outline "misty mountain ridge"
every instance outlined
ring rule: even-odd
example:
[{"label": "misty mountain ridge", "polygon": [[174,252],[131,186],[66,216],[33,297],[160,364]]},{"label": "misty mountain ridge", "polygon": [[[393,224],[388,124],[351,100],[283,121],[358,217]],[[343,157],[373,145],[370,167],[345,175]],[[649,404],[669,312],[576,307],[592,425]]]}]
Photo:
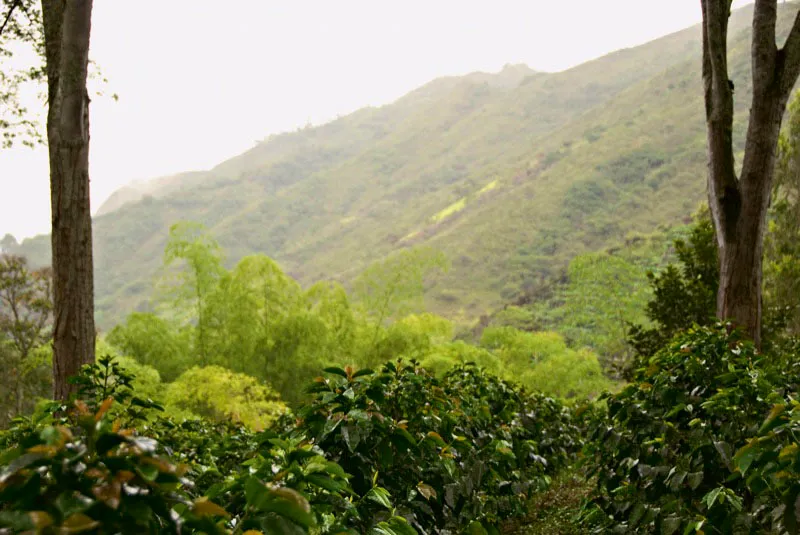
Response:
[{"label": "misty mountain ridge", "polygon": [[[99,324],[106,329],[134,308],[146,310],[170,225],[182,219],[204,222],[226,251],[229,265],[248,254],[267,253],[304,284],[331,278],[346,284],[368,264],[407,246],[428,245],[444,251],[453,263],[450,271],[432,280],[427,292],[428,309],[468,322],[511,300],[542,281],[557,276],[572,257],[620,242],[632,233],[644,233],[685,220],[705,197],[705,125],[700,68],[701,32],[697,25],[637,47],[621,50],[562,72],[542,74],[522,65],[508,65],[497,74],[479,73],[437,79],[384,106],[365,108],[325,124],[273,136],[208,171],[184,173],[122,188],[99,208],[94,225],[97,311]],[[730,72],[736,87],[735,149],[741,152],[750,98],[750,6],[733,12],[730,22]],[[49,261],[49,238],[42,236],[24,241],[19,250],[40,265]],[[785,33],[797,9],[795,4],[781,4],[781,29]]]}]

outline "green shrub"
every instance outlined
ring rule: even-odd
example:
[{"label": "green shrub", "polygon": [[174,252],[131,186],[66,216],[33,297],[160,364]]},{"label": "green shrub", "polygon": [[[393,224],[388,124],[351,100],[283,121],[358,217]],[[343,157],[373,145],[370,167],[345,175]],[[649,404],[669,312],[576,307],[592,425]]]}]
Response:
[{"label": "green shrub", "polygon": [[604,375],[599,360],[593,352],[584,349],[579,351],[569,350],[553,355],[545,361],[537,364],[530,370],[521,375],[518,380],[527,387],[566,400],[577,400],[594,399],[607,390],[612,390],[616,389],[616,384]]},{"label": "green shrub", "polygon": [[[74,403],[75,411],[67,411],[67,406],[52,403],[43,420],[19,420],[16,427],[3,435],[10,447],[0,454],[0,532],[34,532],[46,535],[62,533],[171,533],[205,534],[260,533],[299,534],[358,533],[347,527],[360,502],[377,499],[389,510],[393,510],[386,491],[375,485],[365,496],[354,495],[347,482],[349,476],[305,438],[280,438],[274,431],[256,434],[241,425],[194,420],[177,423],[168,418],[138,413],[161,407],[135,397],[131,387],[133,377],[110,358],[104,357],[97,363],[86,367],[76,380],[81,398]],[[383,521],[373,521],[374,534],[416,535],[406,521],[389,513]],[[121,426],[122,421],[142,423],[142,433]]]},{"label": "green shrub", "polygon": [[[368,370],[329,368],[330,378],[319,379],[313,390],[315,397],[309,405],[299,413],[303,419],[302,427],[329,456],[353,476],[350,483],[357,494],[365,496],[376,483],[387,490],[397,503],[397,512],[422,533],[461,532],[469,527],[493,530],[500,519],[524,513],[527,495],[547,487],[551,474],[567,463],[581,444],[568,411],[556,401],[541,395],[532,396],[472,366],[457,367],[439,380],[414,363],[386,364],[378,374]],[[363,519],[381,518],[387,514],[378,499],[358,505],[359,517]],[[360,532],[365,532],[368,524],[359,524]]]},{"label": "green shrub", "polygon": [[639,362],[632,384],[616,394],[606,396],[609,419],[594,430],[588,456],[598,462],[592,471],[597,475],[598,493],[595,504],[612,522],[612,526],[603,526],[603,530],[616,532],[693,533],[760,533],[748,508],[753,505],[753,494],[735,468],[733,457],[737,447],[756,434],[761,420],[780,393],[775,391],[774,381],[752,344],[728,326],[719,324],[712,327],[698,327],[680,335],[653,357]]},{"label": "green shrub", "polygon": [[252,376],[233,372],[220,366],[194,367],[186,371],[174,382],[169,385],[166,391],[165,401],[169,405],[215,421],[234,420],[259,430],[267,428],[288,410],[280,400],[278,394],[268,386]]},{"label": "green shrub", "polygon": [[753,515],[753,524],[757,526],[764,532],[770,530],[777,533],[788,532],[794,534],[800,532],[800,510],[796,507],[800,496],[800,404],[796,391],[799,364],[796,360],[790,369],[787,383],[792,384],[793,391],[784,402],[775,404],[767,415],[756,436],[748,440],[734,455],[734,465],[743,478],[746,485],[753,498],[753,504],[749,507]]},{"label": "green shrub", "polygon": [[180,533],[183,528],[196,528],[207,533],[222,533],[214,519],[227,516],[223,509],[204,499],[191,500],[184,490],[191,483],[183,478],[183,469],[157,453],[157,444],[154,440],[117,429],[112,420],[103,416],[111,404],[102,405],[96,414],[90,411],[85,403],[78,402],[71,426],[47,426],[27,435],[18,446],[5,451],[0,458],[0,527],[16,532],[59,533]]}]

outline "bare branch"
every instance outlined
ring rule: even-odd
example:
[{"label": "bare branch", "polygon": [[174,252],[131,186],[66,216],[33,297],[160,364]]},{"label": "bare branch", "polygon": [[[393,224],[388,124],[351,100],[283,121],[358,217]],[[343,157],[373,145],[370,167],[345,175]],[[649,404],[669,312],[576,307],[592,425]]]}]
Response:
[{"label": "bare branch", "polygon": [[21,7],[21,0],[15,0],[11,5],[7,14],[3,22],[2,26],[0,26],[0,37],[3,33],[12,17],[13,14],[16,8]]},{"label": "bare branch", "polygon": [[788,96],[800,75],[800,11],[798,11],[792,28],[783,47],[779,53],[780,71],[780,88],[782,94]]},{"label": "bare branch", "polygon": [[777,55],[776,33],[777,11],[777,0],[756,0],[753,18],[753,32],[751,54],[754,99],[762,99],[772,88],[778,74],[776,67]]},{"label": "bare branch", "polygon": [[709,166],[708,190],[710,207],[720,240],[732,232],[733,225],[738,217],[741,193],[735,171],[732,139],[733,125],[733,94],[728,80],[727,57],[727,34],[729,11],[729,0],[702,0],[703,22],[703,75],[708,132]]}]

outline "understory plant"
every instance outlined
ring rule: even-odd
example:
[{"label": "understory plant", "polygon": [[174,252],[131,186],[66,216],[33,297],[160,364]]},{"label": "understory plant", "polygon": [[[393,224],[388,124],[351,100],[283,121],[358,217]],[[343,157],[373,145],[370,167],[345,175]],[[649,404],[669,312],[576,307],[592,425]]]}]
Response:
[{"label": "understory plant", "polygon": [[652,357],[640,359],[631,384],[618,393],[605,396],[609,418],[595,428],[587,454],[595,461],[592,472],[597,476],[597,493],[593,517],[602,532],[683,533],[764,533],[761,518],[764,499],[744,475],[735,452],[755,437],[772,404],[782,400],[782,391],[775,386],[778,382],[766,360],[742,334],[724,323],[708,327],[695,327],[678,336]]}]

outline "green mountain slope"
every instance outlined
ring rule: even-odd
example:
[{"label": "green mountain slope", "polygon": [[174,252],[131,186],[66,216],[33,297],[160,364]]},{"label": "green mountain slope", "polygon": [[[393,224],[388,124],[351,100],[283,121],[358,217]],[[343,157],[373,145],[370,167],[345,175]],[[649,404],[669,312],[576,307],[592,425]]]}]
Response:
[{"label": "green mountain slope", "polygon": [[[367,108],[322,126],[270,137],[251,150],[208,171],[162,180],[145,195],[119,197],[95,221],[98,320],[105,328],[132,309],[146,306],[153,278],[158,269],[169,224],[182,219],[201,221],[211,228],[233,261],[248,253],[263,252],[277,259],[287,271],[305,283],[331,277],[346,282],[371,262],[401,247],[424,243],[441,249],[452,259],[452,269],[429,288],[429,307],[457,319],[471,320],[559,271],[574,254],[605,247],[633,231],[645,232],[686,218],[704,196],[705,139],[700,72],[700,28],[694,27],[635,48],[623,50],[560,73],[537,73],[523,66],[508,66],[499,73],[437,79],[387,106]],[[731,70],[736,87],[737,137],[740,141],[749,101],[749,30],[752,8],[735,11],[731,20]],[[46,262],[47,238],[24,241],[21,249],[37,262]],[[791,3],[780,6],[786,25],[798,8]]]}]

